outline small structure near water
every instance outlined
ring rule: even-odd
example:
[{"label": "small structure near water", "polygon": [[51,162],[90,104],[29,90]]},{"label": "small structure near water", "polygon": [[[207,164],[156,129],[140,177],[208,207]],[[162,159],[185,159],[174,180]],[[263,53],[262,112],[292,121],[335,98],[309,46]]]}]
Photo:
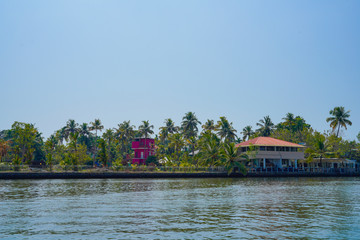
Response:
[{"label": "small structure near water", "polygon": [[148,156],[152,156],[155,155],[155,144],[154,139],[148,138],[135,138],[133,142],[132,143],[132,148],[134,151],[134,157],[132,160],[132,164],[145,164],[145,162],[148,157]]},{"label": "small structure near water", "polygon": [[240,143],[236,145],[238,148],[240,153],[248,152],[249,151],[253,151],[254,155],[250,157],[250,168],[258,168],[265,169],[269,168],[276,169],[288,168],[289,167],[298,168],[298,160],[304,160],[304,152],[303,150],[305,147],[301,145],[285,141],[269,137],[259,137]]}]

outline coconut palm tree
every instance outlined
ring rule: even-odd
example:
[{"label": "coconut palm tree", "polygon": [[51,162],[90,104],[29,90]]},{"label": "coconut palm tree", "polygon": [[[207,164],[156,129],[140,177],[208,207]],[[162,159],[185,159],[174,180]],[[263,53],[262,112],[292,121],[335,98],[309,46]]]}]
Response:
[{"label": "coconut palm tree", "polygon": [[72,153],[71,157],[74,171],[78,171],[78,165],[77,150],[78,147],[77,142],[79,136],[79,132],[77,131],[73,132],[70,132],[69,138],[70,138],[69,148]]},{"label": "coconut palm tree", "polygon": [[106,144],[107,156],[107,160],[105,165],[109,166],[111,161],[111,148],[114,137],[114,133],[112,129],[107,129],[103,134],[102,136]]},{"label": "coconut palm tree", "polygon": [[176,160],[178,163],[180,158],[181,152],[181,151],[185,145],[185,141],[182,134],[180,133],[169,134],[169,142],[168,147],[172,150],[173,154],[176,158]]},{"label": "coconut palm tree", "polygon": [[74,122],[76,121],[72,119],[69,119],[67,122],[66,126],[61,130],[63,135],[64,135],[64,139],[67,141],[71,133],[74,133],[79,131],[78,127],[78,123]]},{"label": "coconut palm tree", "polygon": [[234,168],[238,168],[241,173],[245,175],[247,171],[245,167],[240,161],[240,160],[244,159],[248,160],[248,156],[245,154],[239,155],[238,152],[238,147],[236,147],[235,143],[229,142],[225,142],[221,151],[221,155],[223,160],[223,164],[229,175],[236,169]]},{"label": "coconut palm tree", "polygon": [[79,130],[79,135],[82,136],[87,137],[91,134],[90,131],[89,127],[87,123],[84,123],[80,125]]},{"label": "coconut palm tree", "polygon": [[305,150],[305,154],[306,152],[308,155],[307,159],[312,162],[313,158],[319,158],[320,162],[320,166],[322,167],[322,159],[334,155],[334,153],[329,151],[330,146],[328,141],[327,141],[326,137],[318,132],[315,132],[313,140],[313,142],[310,147]]},{"label": "coconut palm tree", "polygon": [[227,117],[220,117],[220,119],[217,123],[216,128],[218,136],[226,141],[230,142],[234,142],[236,137],[236,133],[237,131],[233,128],[232,123],[232,121],[230,124],[226,118]]},{"label": "coconut palm tree", "polygon": [[94,151],[93,162],[93,166],[95,166],[95,160],[97,152],[97,145],[96,143],[98,138],[97,137],[97,132],[99,129],[100,133],[104,127],[102,124],[100,119],[95,119],[94,122],[89,123],[91,124],[90,131],[94,131],[95,129],[95,144]]},{"label": "coconut palm tree", "polygon": [[218,162],[221,158],[221,149],[222,147],[220,139],[214,134],[210,133],[205,133],[202,137],[199,144],[200,145],[200,149],[199,153],[201,161],[204,165],[208,166],[212,166],[218,163]]},{"label": "coconut palm tree", "polygon": [[60,145],[63,145],[64,140],[67,141],[68,139],[68,137],[65,131],[66,127],[64,127],[62,128],[58,130],[57,130],[55,135],[57,140]]},{"label": "coconut palm tree", "polygon": [[117,129],[115,129],[116,131],[115,136],[118,140],[120,144],[122,152],[126,154],[125,155],[127,154],[129,149],[130,149],[131,143],[135,135],[135,126],[133,125],[131,125],[130,121],[124,121],[123,123],[119,124]]},{"label": "coconut palm tree", "polygon": [[349,120],[348,119],[350,116],[350,111],[345,111],[345,108],[341,106],[340,107],[336,107],[328,113],[333,116],[326,119],[327,122],[330,122],[330,126],[333,130],[334,132],[337,127],[337,131],[336,135],[338,138],[339,131],[341,127],[345,127],[343,128],[347,129],[347,125],[351,126],[352,124],[353,123]]},{"label": "coconut palm tree", "polygon": [[201,124],[201,123],[197,118],[195,114],[196,113],[191,112],[187,112],[183,118],[183,120],[181,126],[185,138],[196,137],[197,135],[198,129],[197,124]]},{"label": "coconut palm tree", "polygon": [[290,125],[294,122],[295,118],[294,114],[289,112],[290,113],[287,113],[285,117],[281,119],[286,120],[284,121],[290,124]]},{"label": "coconut palm tree", "polygon": [[257,132],[259,132],[261,136],[270,136],[272,132],[274,127],[274,123],[271,120],[269,116],[265,116],[264,119],[260,119],[259,122],[260,123],[255,124],[261,128],[257,129]]},{"label": "coconut palm tree", "polygon": [[179,128],[180,127],[175,126],[175,124],[172,119],[169,118],[164,121],[165,125],[164,127],[160,127],[160,133],[161,141],[163,142],[167,139],[169,134],[172,134],[178,132]]},{"label": "coconut palm tree", "polygon": [[54,135],[51,135],[46,141],[44,145],[45,146],[46,158],[46,164],[49,166],[50,170],[51,171],[52,171],[53,161],[53,156],[56,146],[58,143],[58,141]]},{"label": "coconut palm tree", "polygon": [[102,124],[100,119],[95,119],[94,122],[89,123],[91,124],[90,131],[94,131],[95,129],[96,138],[97,140],[97,132],[99,129],[100,133],[104,127]]},{"label": "coconut palm tree", "polygon": [[213,132],[216,128],[214,122],[214,120],[212,120],[208,119],[204,124],[203,126],[202,124],[203,131],[207,133],[212,133],[212,130]]},{"label": "coconut palm tree", "polygon": [[149,124],[149,121],[142,121],[142,125],[139,126],[139,132],[141,136],[141,137],[148,138],[148,136],[154,133],[152,129],[154,128],[154,126]]},{"label": "coconut palm tree", "polygon": [[91,139],[92,135],[90,131],[90,129],[87,123],[84,123],[80,125],[79,130],[79,138],[78,140],[80,144],[85,144],[87,147],[88,151],[90,151],[92,146],[91,145]]},{"label": "coconut palm tree", "polygon": [[154,126],[149,124],[149,121],[142,121],[143,124],[139,126],[139,132],[141,136],[145,138],[145,146],[147,146],[147,140],[148,136],[154,133],[152,129],[154,128]]},{"label": "coconut palm tree", "polygon": [[240,133],[243,134],[243,141],[247,140],[245,139],[249,140],[251,136],[255,133],[252,129],[252,126],[248,125],[249,126],[244,127],[242,132]]}]

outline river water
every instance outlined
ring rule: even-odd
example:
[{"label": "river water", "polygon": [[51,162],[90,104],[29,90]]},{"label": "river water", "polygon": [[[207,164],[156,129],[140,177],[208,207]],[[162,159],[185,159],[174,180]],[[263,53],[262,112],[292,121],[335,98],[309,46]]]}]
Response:
[{"label": "river water", "polygon": [[0,180],[0,239],[173,239],[360,239],[360,178],[253,178],[251,179],[96,179],[74,180]]}]

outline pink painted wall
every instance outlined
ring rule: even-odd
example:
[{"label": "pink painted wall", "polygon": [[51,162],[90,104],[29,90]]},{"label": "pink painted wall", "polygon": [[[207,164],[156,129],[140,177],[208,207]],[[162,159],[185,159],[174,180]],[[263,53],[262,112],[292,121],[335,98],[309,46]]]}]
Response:
[{"label": "pink painted wall", "polygon": [[132,143],[132,148],[134,151],[134,158],[132,159],[132,163],[135,164],[145,164],[147,157],[155,154],[155,148],[154,139],[146,138],[148,139],[143,138],[137,139],[135,139]]}]

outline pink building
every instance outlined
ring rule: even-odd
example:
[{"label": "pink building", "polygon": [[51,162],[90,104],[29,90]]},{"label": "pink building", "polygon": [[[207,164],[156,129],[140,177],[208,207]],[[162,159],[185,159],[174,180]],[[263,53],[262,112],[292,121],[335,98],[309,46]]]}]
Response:
[{"label": "pink building", "polygon": [[132,143],[132,148],[134,151],[134,157],[132,161],[133,164],[145,164],[145,162],[148,156],[156,155],[155,154],[155,148],[154,139],[148,138],[136,138]]}]

